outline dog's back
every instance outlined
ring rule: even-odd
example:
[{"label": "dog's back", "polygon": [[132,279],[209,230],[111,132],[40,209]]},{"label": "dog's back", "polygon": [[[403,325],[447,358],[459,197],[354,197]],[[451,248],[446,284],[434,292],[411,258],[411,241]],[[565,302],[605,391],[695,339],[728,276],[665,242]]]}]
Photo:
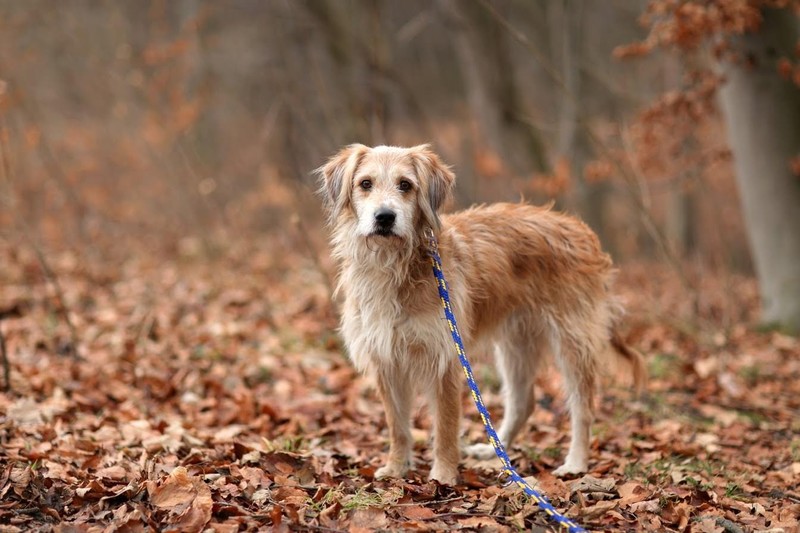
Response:
[{"label": "dog's back", "polygon": [[587,312],[586,308],[605,301],[613,270],[610,257],[601,250],[596,235],[578,219],[553,211],[548,207],[537,207],[525,204],[498,203],[474,208],[444,216],[442,240],[453,244],[445,248],[444,262],[469,281],[469,304],[473,307],[467,314],[473,318],[472,334],[479,337],[484,330],[493,328],[508,315],[528,309],[540,314],[560,315]]}]

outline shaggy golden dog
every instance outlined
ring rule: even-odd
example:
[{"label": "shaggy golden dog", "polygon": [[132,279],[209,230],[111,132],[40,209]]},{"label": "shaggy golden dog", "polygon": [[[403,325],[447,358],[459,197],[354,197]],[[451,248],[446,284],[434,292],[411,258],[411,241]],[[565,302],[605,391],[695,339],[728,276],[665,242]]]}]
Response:
[{"label": "shaggy golden dog", "polygon": [[[332,254],[340,269],[337,291],[345,293],[341,330],[353,363],[360,371],[373,373],[385,407],[391,447],[386,465],[376,471],[376,477],[402,477],[409,468],[413,443],[410,428],[412,400],[419,391],[427,394],[434,418],[433,462],[429,478],[450,484],[456,483],[460,456],[459,431],[463,374],[445,320],[427,250],[426,232],[431,229],[437,238],[454,311],[469,354],[492,347],[504,385],[505,413],[497,435],[508,447],[534,408],[533,384],[536,370],[545,354],[551,353],[563,375],[571,416],[571,440],[565,463],[554,472],[559,476],[587,471],[594,394],[597,378],[610,346],[631,363],[637,387],[643,382],[645,373],[641,356],[624,345],[613,327],[620,310],[608,290],[613,272],[610,257],[601,251],[596,235],[581,221],[546,208],[504,203],[478,207],[440,217],[438,212],[453,188],[455,176],[426,145],[407,148],[353,144],[343,149],[318,170],[332,231]],[[489,443],[469,447],[468,453],[486,458],[494,453]]]}]

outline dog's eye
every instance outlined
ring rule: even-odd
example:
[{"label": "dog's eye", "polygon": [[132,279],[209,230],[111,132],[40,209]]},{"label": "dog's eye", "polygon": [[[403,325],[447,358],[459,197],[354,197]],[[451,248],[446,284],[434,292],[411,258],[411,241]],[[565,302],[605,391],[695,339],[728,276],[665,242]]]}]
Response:
[{"label": "dog's eye", "polygon": [[398,185],[399,190],[403,192],[407,192],[407,191],[411,190],[412,186],[411,182],[407,180],[401,180]]},{"label": "dog's eye", "polygon": [[359,186],[364,190],[368,190],[372,188],[372,184],[371,180],[367,179],[365,179],[360,182]]}]

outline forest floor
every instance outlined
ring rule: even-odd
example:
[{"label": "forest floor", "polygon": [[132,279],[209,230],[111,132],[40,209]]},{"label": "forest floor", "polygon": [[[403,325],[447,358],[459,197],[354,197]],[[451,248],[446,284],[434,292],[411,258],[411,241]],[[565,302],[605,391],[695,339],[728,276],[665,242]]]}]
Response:
[{"label": "forest floor", "polygon": [[[463,460],[459,486],[444,486],[426,480],[430,465],[429,418],[424,407],[415,411],[415,468],[405,480],[375,480],[373,475],[386,454],[387,436],[382,407],[371,382],[353,372],[335,332],[336,310],[329,300],[329,283],[317,263],[276,240],[211,248],[189,238],[169,253],[154,249],[109,257],[62,252],[46,254],[47,269],[26,243],[0,243],[0,323],[11,365],[11,390],[0,395],[0,531],[254,531],[260,529],[318,531],[395,529],[410,530],[556,531],[543,512],[512,487],[504,488],[497,478],[499,461]],[[569,440],[568,415],[552,369],[539,379],[537,411],[509,454],[523,476],[529,476],[559,509],[588,529],[618,531],[797,531],[800,508],[800,344],[799,339],[756,327],[757,299],[753,280],[736,275],[688,269],[694,292],[667,268],[652,264],[624,264],[616,287],[629,305],[623,335],[647,357],[650,374],[646,395],[636,399],[624,377],[607,379],[598,406],[588,475],[562,480],[551,475],[564,456]],[[503,411],[495,373],[482,365],[475,373],[496,420]],[[474,408],[464,396],[465,442],[485,439]]]}]

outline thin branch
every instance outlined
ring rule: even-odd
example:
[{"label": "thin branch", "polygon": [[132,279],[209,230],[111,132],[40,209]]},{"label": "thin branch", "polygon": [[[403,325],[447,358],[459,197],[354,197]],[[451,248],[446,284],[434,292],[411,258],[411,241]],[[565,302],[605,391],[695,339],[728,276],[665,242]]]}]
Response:
[{"label": "thin branch", "polygon": [[[319,256],[321,254],[310,238],[310,234],[301,217],[296,211],[292,217],[292,223],[293,223],[310,259],[312,260],[316,270],[319,272],[326,287],[328,296],[328,301],[335,311],[339,311],[338,305],[333,296],[335,291],[332,276],[329,270],[324,267]],[[302,206],[303,186],[293,181],[291,188],[294,193],[295,199],[295,206]]]},{"label": "thin branch", "polygon": [[433,521],[446,518],[460,518],[483,517],[490,517],[496,519],[500,517],[488,512],[459,512],[437,513],[435,516],[418,518],[418,520],[425,521]]},{"label": "thin branch", "polygon": [[422,502],[418,501],[413,501],[405,503],[397,503],[393,504],[393,507],[408,507],[419,506],[426,507],[438,505],[455,501],[462,500],[466,497],[462,495],[444,499],[426,501]]},{"label": "thin branch", "polygon": [[[304,9],[315,19],[325,37],[329,52],[340,68],[345,68],[354,61],[354,57],[364,59],[370,70],[370,74],[375,76],[376,80],[396,89],[398,93],[416,120],[420,130],[424,132],[426,137],[433,138],[434,127],[429,115],[425,110],[409,84],[406,81],[407,73],[396,70],[389,64],[376,64],[371,53],[371,44],[367,42],[367,38],[356,32],[348,36],[343,23],[331,7],[320,1],[308,1],[303,4]],[[318,81],[317,83],[321,90],[326,89],[326,82]],[[296,111],[301,113],[305,110],[302,105],[292,107]],[[330,118],[331,114],[326,107],[324,111]],[[321,78],[315,68],[316,78]],[[336,123],[336,120],[330,121],[326,123]],[[350,46],[342,46],[347,42]]]},{"label": "thin branch", "polygon": [[[81,360],[79,349],[77,331],[66,307],[64,293],[58,278],[50,267],[41,249],[37,244],[32,236],[32,232],[23,217],[17,217],[19,221],[19,226],[24,236],[34,250],[43,272],[47,280],[52,286],[56,295],[58,311],[68,328],[70,335],[72,356]],[[3,171],[4,177],[11,191],[12,181],[11,165],[6,145],[7,128],[4,117],[0,114],[0,167]]]},{"label": "thin branch", "polygon": [[58,305],[57,309],[68,328],[70,334],[71,352],[75,359],[82,359],[79,350],[78,338],[77,331],[70,317],[70,315],[65,303],[64,292],[57,277],[49,265],[41,249],[32,238],[28,239],[35,253],[46,278],[53,288],[56,295]]},{"label": "thin branch", "polygon": [[178,140],[177,144],[178,152],[190,177],[194,180],[194,190],[198,192],[201,200],[208,210],[212,218],[217,218],[222,224],[222,228],[226,235],[229,232],[231,225],[227,215],[223,203],[217,194],[205,194],[200,190],[201,183],[206,179],[210,179],[200,174],[195,161],[193,161],[185,146],[186,142],[186,136],[182,135]]},{"label": "thin branch", "polygon": [[[36,146],[40,159],[48,177],[55,186],[66,198],[76,211],[78,218],[78,230],[80,237],[85,238],[86,229],[85,227],[87,215],[90,214],[90,210],[84,202],[78,195],[70,184],[66,174],[53,149],[47,134],[41,126],[43,122],[42,113],[36,101],[30,98],[19,98],[15,103],[20,118],[39,131],[39,141]],[[14,91],[19,85],[6,76],[5,81]]]},{"label": "thin branch", "polygon": [[2,365],[4,378],[3,391],[8,393],[11,389],[10,372],[10,366],[8,358],[5,338],[2,329],[2,324],[0,321],[0,355],[2,358]]},{"label": "thin branch", "polygon": [[693,312],[696,317],[699,311],[699,293],[687,274],[681,262],[670,245],[668,239],[656,223],[649,208],[649,201],[645,193],[645,177],[639,172],[633,156],[633,151],[628,136],[620,132],[629,164],[626,168],[614,158],[610,158],[618,169],[628,185],[634,204],[640,213],[643,224],[653,240],[659,248],[661,252],[678,275],[685,288],[691,292],[693,301]]},{"label": "thin branch", "polygon": [[527,48],[531,54],[539,63],[543,69],[559,87],[569,99],[577,100],[577,97],[570,90],[565,82],[557,71],[532,43],[525,34],[516,28],[504,17],[499,13],[494,5],[488,0],[480,0],[481,4],[511,36]]},{"label": "thin branch", "polygon": [[[612,157],[612,151],[587,124],[584,120],[577,120],[577,126],[584,130],[591,142],[597,149],[600,155],[607,158],[615,167],[627,184],[634,206],[639,212],[642,224],[668,262],[677,273],[683,285],[693,292],[697,292],[680,262],[670,248],[663,233],[656,223],[641,192],[641,177],[635,170],[620,163],[616,157]],[[543,69],[564,94],[566,98],[576,102],[577,96],[571,92],[564,80],[556,70],[537,49],[524,33],[515,28],[507,19],[500,14],[492,3],[487,0],[480,0],[481,4],[508,32],[514,38],[527,48]]]},{"label": "thin branch", "polygon": [[137,332],[135,337],[134,346],[137,349],[143,343],[145,338],[150,335],[156,322],[156,318],[151,309],[145,310],[145,312],[136,330]]},{"label": "thin branch", "polygon": [[[2,324],[0,320],[0,356],[2,356],[2,364],[4,379],[3,390],[8,393],[11,389],[10,374],[10,366],[8,358],[6,344],[2,329]],[[5,143],[4,141],[6,133],[5,124],[2,120],[2,116],[0,116],[0,165],[3,171],[3,176],[10,190],[11,185],[10,180],[10,164],[5,153]],[[0,80],[0,102],[2,102],[6,88],[6,82]]]}]

